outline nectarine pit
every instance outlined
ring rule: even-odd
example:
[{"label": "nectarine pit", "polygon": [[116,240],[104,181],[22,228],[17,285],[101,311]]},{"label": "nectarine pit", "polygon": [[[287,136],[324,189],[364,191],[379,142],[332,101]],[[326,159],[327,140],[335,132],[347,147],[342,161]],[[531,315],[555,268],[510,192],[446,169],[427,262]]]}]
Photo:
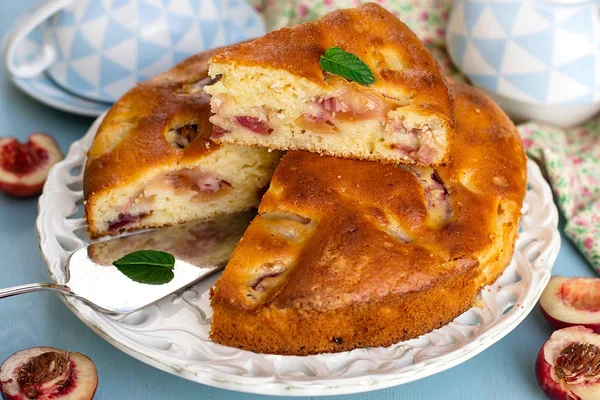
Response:
[{"label": "nectarine pit", "polygon": [[573,343],[563,349],[557,357],[555,368],[556,375],[562,380],[571,384],[578,384],[597,380],[600,376],[600,350],[597,346],[587,343]]},{"label": "nectarine pit", "polygon": [[15,140],[6,144],[0,148],[0,159],[2,168],[16,175],[25,175],[39,168],[49,157],[48,152],[44,149],[34,145],[30,140],[26,145]]},{"label": "nectarine pit", "polygon": [[19,370],[18,374],[17,381],[22,391],[29,398],[37,398],[40,394],[40,386],[47,382],[52,381],[62,376],[65,378],[53,384],[58,392],[62,392],[70,386],[72,382],[72,366],[69,361],[67,354],[60,354],[56,352],[47,352],[32,358]]}]

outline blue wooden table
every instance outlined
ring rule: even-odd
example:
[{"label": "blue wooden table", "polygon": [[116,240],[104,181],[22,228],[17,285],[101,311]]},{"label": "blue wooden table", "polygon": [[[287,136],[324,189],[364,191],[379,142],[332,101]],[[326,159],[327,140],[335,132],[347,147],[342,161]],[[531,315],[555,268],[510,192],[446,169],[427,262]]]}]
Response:
[{"label": "blue wooden table", "polygon": [[[150,367],[119,351],[96,335],[71,313],[55,294],[37,293],[0,300],[0,334],[0,361],[22,348],[45,345],[81,352],[89,356],[96,364],[99,374],[99,385],[96,398],[102,400],[129,399],[215,399],[258,400],[266,397],[226,391],[190,382]],[[544,395],[538,388],[534,373],[534,363],[538,350],[551,334],[551,330],[536,308],[521,325],[495,345],[474,358],[450,370],[419,381],[394,388],[361,394],[331,397],[335,399],[357,400],[362,399],[382,400],[387,399],[544,399]],[[0,287],[49,280],[46,268],[39,253],[35,224],[37,213],[37,199],[17,200],[0,194]],[[70,115],[42,105],[19,91],[9,80],[3,65],[0,69],[0,136],[13,136],[23,140],[33,131],[44,131],[54,135],[65,154],[71,142],[80,138],[91,124],[92,119]],[[592,270],[569,241],[563,237],[563,245],[554,269],[555,274],[571,276],[593,276]],[[17,18],[36,5],[38,0],[0,0],[0,37],[4,37]]]}]

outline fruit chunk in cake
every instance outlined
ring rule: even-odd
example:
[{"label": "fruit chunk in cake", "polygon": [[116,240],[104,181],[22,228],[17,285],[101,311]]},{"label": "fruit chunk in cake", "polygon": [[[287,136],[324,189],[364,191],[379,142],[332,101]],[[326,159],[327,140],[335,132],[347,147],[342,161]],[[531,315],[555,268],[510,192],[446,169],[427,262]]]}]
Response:
[{"label": "fruit chunk in cake", "polygon": [[[341,157],[374,160],[391,163],[433,165],[445,162],[453,131],[453,117],[451,99],[440,67],[416,36],[398,19],[378,5],[371,3],[356,8],[335,11],[315,21],[272,32],[254,41],[225,48],[209,59],[209,73],[217,82],[204,88],[212,97],[212,109],[215,114],[210,120],[216,126],[212,138],[220,143],[258,146],[287,150],[299,149]],[[375,84],[364,85],[324,71],[318,62],[327,50],[338,47],[357,56],[369,67],[375,78]]]},{"label": "fruit chunk in cake", "polygon": [[257,352],[300,355],[348,350],[368,346],[384,346],[421,335],[447,323],[471,306],[480,288],[491,283],[501,274],[511,258],[525,190],[526,165],[524,152],[516,129],[496,105],[477,90],[459,84],[453,88],[456,105],[457,133],[451,148],[449,165],[434,169],[422,167],[383,165],[378,163],[329,157],[307,152],[291,151],[284,156],[259,207],[259,213],[243,236],[211,294],[212,318],[210,338],[215,342]]},{"label": "fruit chunk in cake", "polygon": [[84,190],[89,231],[92,238],[123,231],[169,225],[242,211],[257,206],[281,155],[262,148],[241,147],[225,144],[220,146],[209,139],[213,127],[208,120],[210,113],[209,97],[201,88],[212,80],[207,76],[207,60],[213,51],[194,56],[161,75],[137,86],[129,92],[112,107],[99,129],[89,153],[84,178]]}]

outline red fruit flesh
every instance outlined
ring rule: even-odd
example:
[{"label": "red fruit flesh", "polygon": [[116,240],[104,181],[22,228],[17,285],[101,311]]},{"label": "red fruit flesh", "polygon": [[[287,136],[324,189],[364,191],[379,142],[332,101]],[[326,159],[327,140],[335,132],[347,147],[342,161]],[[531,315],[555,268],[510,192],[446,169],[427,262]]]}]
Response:
[{"label": "red fruit flesh", "polygon": [[261,135],[269,135],[273,131],[266,122],[258,120],[258,118],[246,116],[236,117],[237,122],[241,125],[249,130]]},{"label": "red fruit flesh", "polygon": [[55,141],[49,135],[38,133],[31,134],[27,143],[21,143],[13,138],[0,138],[0,190],[16,197],[28,197],[40,194],[51,167],[64,157]]},{"label": "red fruit flesh", "polygon": [[6,170],[18,175],[24,175],[30,173],[36,169],[42,164],[46,162],[49,156],[47,151],[45,149],[37,147],[30,142],[26,144],[21,143],[15,140],[10,142],[3,146],[2,151],[1,167]]},{"label": "red fruit flesh", "polygon": [[576,326],[555,331],[551,337],[540,350],[536,362],[536,377],[540,387],[550,400],[593,400],[600,399],[600,335],[596,334],[591,330],[580,326]]},{"label": "red fruit flesh", "polygon": [[224,136],[226,136],[224,135],[230,132],[218,126],[213,126],[212,133],[210,137],[211,140],[219,139],[220,138]]},{"label": "red fruit flesh", "polygon": [[600,279],[596,278],[568,278],[557,276],[553,276],[543,293],[540,299],[539,303],[542,314],[555,329],[559,329],[571,326],[581,325],[591,329],[597,333],[600,333]]},{"label": "red fruit flesh", "polygon": [[0,368],[0,388],[3,400],[27,400],[31,399],[46,400],[92,400],[97,387],[98,379],[96,368],[89,358],[79,353],[73,353],[50,347],[36,347],[19,351],[8,358]]},{"label": "red fruit flesh", "polygon": [[127,213],[120,213],[116,220],[110,222],[108,228],[109,232],[110,231],[118,230],[127,226],[142,219],[149,214],[145,213],[135,215]]},{"label": "red fruit flesh", "polygon": [[579,310],[594,312],[600,311],[600,279],[590,278],[576,278],[574,279],[570,279],[564,282],[561,287],[561,294],[565,303]]},{"label": "red fruit flesh", "polygon": [[552,374],[552,366],[545,361],[545,354],[543,346],[539,352],[536,361],[536,376],[540,387],[549,399],[554,400],[569,400],[573,398],[568,393],[564,391],[559,382],[557,382],[551,378]]}]

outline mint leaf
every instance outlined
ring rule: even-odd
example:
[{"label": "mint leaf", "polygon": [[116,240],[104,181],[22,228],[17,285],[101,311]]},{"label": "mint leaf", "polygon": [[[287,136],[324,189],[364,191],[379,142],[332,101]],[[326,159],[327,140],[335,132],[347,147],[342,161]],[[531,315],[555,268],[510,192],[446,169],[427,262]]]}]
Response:
[{"label": "mint leaf", "polygon": [[326,50],[325,54],[320,57],[319,64],[323,70],[333,74],[339,75],[349,80],[354,81],[363,85],[369,85],[375,83],[375,78],[372,72],[366,64],[355,55],[351,53],[349,53],[338,47],[334,47]]},{"label": "mint leaf", "polygon": [[113,262],[113,265],[126,276],[134,281],[145,284],[156,285],[164,284],[170,282],[174,277],[173,269],[174,269],[175,258],[170,254],[165,252],[152,250],[140,250],[128,254]]}]

